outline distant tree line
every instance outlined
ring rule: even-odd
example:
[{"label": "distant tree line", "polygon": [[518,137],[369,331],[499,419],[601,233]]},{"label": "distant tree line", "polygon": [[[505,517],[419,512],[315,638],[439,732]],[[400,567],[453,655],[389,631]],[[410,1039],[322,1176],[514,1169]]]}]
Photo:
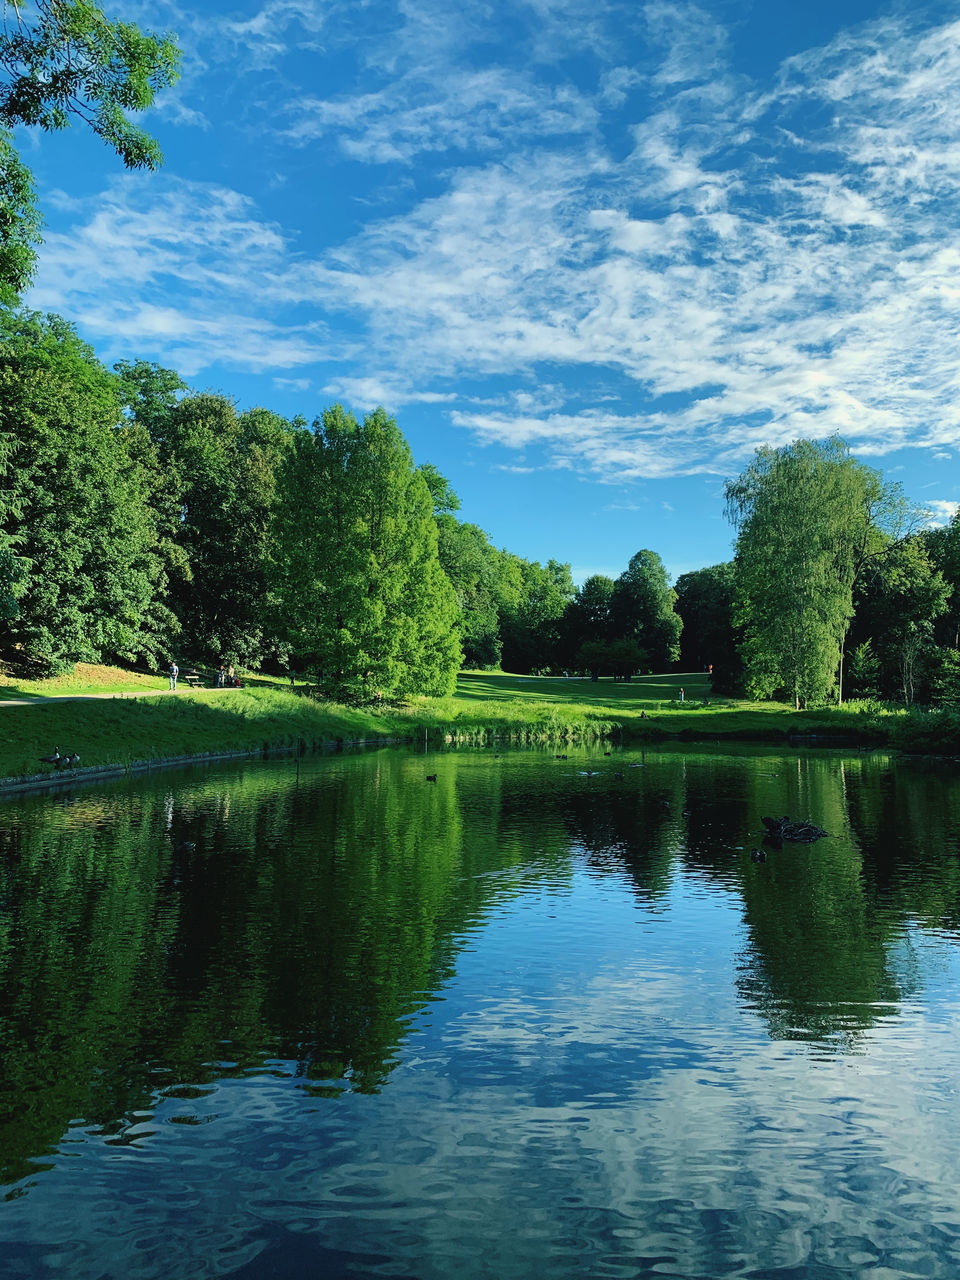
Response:
[{"label": "distant tree line", "polygon": [[171,657],[309,672],[332,698],[361,699],[447,692],[461,664],[521,672],[570,669],[625,676],[676,660],[680,622],[662,563],[653,551],[640,551],[617,581],[595,576],[577,590],[567,564],[533,562],[493,546],[482,528],[457,519],[458,499],[435,466],[416,466],[396,422],[380,408],[360,421],[337,404],[309,424],[259,407],[242,412],[225,395],[191,391],[176,373],[145,361],[122,361],[109,371],[62,318],[7,310],[0,313],[0,658],[39,672],[55,672],[81,660],[116,660],[162,667]]},{"label": "distant tree line", "polygon": [[241,412],[224,394],[192,391],[175,372],[144,361],[122,361],[109,371],[63,319],[0,309],[0,660],[40,673],[65,669],[80,659],[165,666],[170,657],[209,665],[223,661],[310,675],[330,698],[362,700],[448,692],[459,667],[620,677],[674,667],[712,673],[715,690],[791,699],[796,706],[850,696],[960,703],[960,518],[941,529],[922,530],[899,489],[853,458],[838,439],[760,450],[741,476],[727,484],[728,513],[738,531],[734,561],[683,575],[672,588],[659,554],[642,548],[617,579],[595,574],[577,588],[565,563],[537,563],[493,546],[480,526],[458,519],[459,500],[435,466],[416,464],[396,422],[381,408],[359,420],[337,404],[309,423],[257,407]]}]

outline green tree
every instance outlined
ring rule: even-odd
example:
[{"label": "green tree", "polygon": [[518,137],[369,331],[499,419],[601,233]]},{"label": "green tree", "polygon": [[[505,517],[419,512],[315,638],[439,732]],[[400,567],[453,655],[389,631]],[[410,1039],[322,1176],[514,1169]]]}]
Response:
[{"label": "green tree", "polygon": [[[179,73],[179,52],[172,38],[146,34],[130,23],[110,22],[92,0],[31,0],[6,9],[0,38],[0,126],[28,125],[52,131],[67,128],[72,117],[81,119],[112,148],[129,168],[157,169],[163,158],[156,140],[127,116],[129,111],[142,111],[152,104],[156,92],[175,83]],[[8,128],[0,127],[0,304],[12,307],[30,280],[35,266],[35,247],[40,241],[40,221],[31,174],[18,155]]]},{"label": "green tree", "polygon": [[604,575],[591,575],[577,590],[574,599],[567,605],[561,622],[558,652],[558,659],[565,665],[575,665],[584,646],[591,643],[604,644],[610,637],[610,607],[615,587],[614,580]]},{"label": "green tree", "polygon": [[743,655],[748,686],[755,695],[768,697],[784,689],[798,707],[824,697],[840,678],[843,645],[853,612],[853,585],[867,562],[889,547],[891,526],[903,515],[902,495],[896,486],[885,486],[879,474],[855,460],[844,443],[834,437],[823,441],[798,440],[780,449],[761,448],[746,471],[726,485],[727,515],[737,529],[735,621],[744,627]]},{"label": "green tree", "polygon": [[159,422],[157,448],[162,467],[175,482],[163,495],[165,524],[170,518],[169,504],[175,493],[178,511],[175,541],[177,555],[169,554],[178,571],[171,581],[171,601],[189,651],[212,662],[225,658],[256,666],[273,647],[268,603],[271,548],[270,533],[276,499],[277,473],[293,436],[293,426],[279,416],[259,407],[239,415],[233,403],[222,394],[202,393],[183,397],[158,416]]},{"label": "green tree", "polygon": [[500,611],[503,599],[501,563],[501,554],[490,544],[485,532],[474,524],[462,523],[449,513],[436,516],[438,536],[438,555],[442,566],[455,591],[460,611],[464,665],[469,668],[489,668],[498,666],[501,660]]},{"label": "green tree", "polygon": [[[7,464],[0,501],[7,566],[6,596],[16,596],[17,612],[0,625],[0,647],[8,658],[26,658],[50,669],[82,659],[153,657],[164,643],[172,619],[154,604],[164,588],[164,570],[143,467],[129,446],[115,380],[61,318],[0,312],[0,439],[6,440]],[[8,561],[15,552],[15,578],[11,589]]]},{"label": "green tree", "polygon": [[68,127],[72,117],[80,119],[117,152],[127,167],[156,169],[163,160],[156,139],[131,120],[127,112],[141,112],[151,105],[157,92],[175,83],[179,74],[180,53],[172,37],[141,32],[134,24],[110,21],[92,0],[34,0],[20,7],[13,5],[15,21],[6,10],[4,31],[0,32],[0,68],[6,80],[0,86],[0,121],[10,126],[19,124],[57,131]]},{"label": "green tree", "polygon": [[683,670],[697,671],[712,668],[712,686],[717,691],[734,692],[742,683],[743,667],[739,652],[741,633],[734,623],[734,564],[729,562],[681,575],[677,580],[675,589],[677,594],[676,610],[682,621],[680,663]]},{"label": "green tree", "polygon": [[945,527],[926,530],[922,536],[933,564],[941,573],[952,589],[948,607],[941,620],[940,625],[942,642],[954,649],[960,648],[960,510],[957,510]]},{"label": "green tree", "polygon": [[508,562],[504,567],[506,581],[515,573],[519,579],[516,594],[511,591],[512,600],[505,603],[501,611],[502,662],[504,670],[521,673],[549,668],[556,664],[562,616],[576,591],[570,572],[570,565],[551,560],[544,566],[508,554]]},{"label": "green tree", "polygon": [[35,266],[35,245],[40,242],[40,218],[35,201],[35,192],[31,172],[21,161],[8,130],[0,129],[0,305],[14,306],[19,296],[29,283]]},{"label": "green tree", "polygon": [[649,656],[633,639],[587,641],[576,654],[575,665],[590,672],[593,681],[598,680],[599,676],[608,674],[628,682],[635,673],[649,670]]},{"label": "green tree", "polygon": [[643,549],[631,558],[627,569],[617,580],[610,605],[611,632],[618,638],[636,641],[648,654],[654,668],[662,670],[676,661],[679,656],[679,644],[682,622],[675,610],[676,592],[670,588],[666,571],[660,556],[654,551]]},{"label": "green tree", "polygon": [[879,664],[873,645],[872,640],[868,638],[860,643],[856,644],[851,647],[848,665],[848,694],[853,697],[868,698],[878,696]]},{"label": "green tree", "polygon": [[281,477],[281,501],[277,511],[275,561],[279,606],[287,620],[288,636],[297,655],[316,661],[326,693],[339,699],[398,698],[412,693],[445,694],[452,691],[460,659],[456,596],[439,562],[432,499],[424,476],[414,467],[408,447],[395,421],[379,408],[361,423],[339,405],[326,410],[310,431],[298,430]]},{"label": "green tree", "polygon": [[909,704],[929,693],[931,677],[936,666],[934,628],[935,621],[946,612],[951,591],[950,585],[933,565],[923,538],[911,537],[891,547],[886,555],[874,562],[858,587],[856,595],[856,635],[870,638],[877,657],[880,688],[889,696],[896,696]]},{"label": "green tree", "polygon": [[446,479],[433,464],[422,464],[419,470],[431,494],[438,535],[438,555],[443,568],[454,589],[460,611],[460,629],[464,665],[469,668],[490,668],[498,666],[501,658],[500,611],[504,596],[501,554],[490,543],[486,533],[476,525],[459,521],[454,514],[460,507],[459,499]]},{"label": "green tree", "polygon": [[460,509],[460,501],[449,482],[434,465],[429,463],[420,465],[419,470],[429,490],[433,504],[435,516],[450,515]]}]

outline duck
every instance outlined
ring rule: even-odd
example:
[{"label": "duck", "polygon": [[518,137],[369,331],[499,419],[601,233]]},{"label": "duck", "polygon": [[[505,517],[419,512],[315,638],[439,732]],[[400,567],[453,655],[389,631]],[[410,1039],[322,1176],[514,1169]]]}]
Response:
[{"label": "duck", "polygon": [[751,852],[751,858],[753,862],[757,863],[766,862],[766,851],[754,847]]}]

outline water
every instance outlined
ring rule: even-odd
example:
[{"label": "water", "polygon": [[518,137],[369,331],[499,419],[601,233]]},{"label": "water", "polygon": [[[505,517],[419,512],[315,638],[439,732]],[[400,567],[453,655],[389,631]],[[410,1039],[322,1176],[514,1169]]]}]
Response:
[{"label": "water", "polygon": [[[65,795],[0,800],[0,1275],[18,1280],[174,1280],[228,1276],[241,1280],[674,1276],[685,1280],[955,1277],[960,1273],[960,1034],[960,784],[952,767],[896,764],[881,756],[675,748],[641,754],[461,751],[427,756],[385,751],[288,762],[199,769]],[[765,813],[817,821],[831,838],[751,858]]]}]

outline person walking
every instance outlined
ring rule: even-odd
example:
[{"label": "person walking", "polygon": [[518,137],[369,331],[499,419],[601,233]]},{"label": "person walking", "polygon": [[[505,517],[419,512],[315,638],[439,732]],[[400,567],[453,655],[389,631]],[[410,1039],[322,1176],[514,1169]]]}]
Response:
[{"label": "person walking", "polygon": [[176,660],[171,660],[168,670],[170,684],[169,686],[171,691],[175,691],[177,687],[177,680],[179,673],[179,668],[175,661]]},{"label": "person walking", "polygon": [[221,661],[217,676],[217,687],[221,688],[225,686],[226,672],[225,666]]}]

